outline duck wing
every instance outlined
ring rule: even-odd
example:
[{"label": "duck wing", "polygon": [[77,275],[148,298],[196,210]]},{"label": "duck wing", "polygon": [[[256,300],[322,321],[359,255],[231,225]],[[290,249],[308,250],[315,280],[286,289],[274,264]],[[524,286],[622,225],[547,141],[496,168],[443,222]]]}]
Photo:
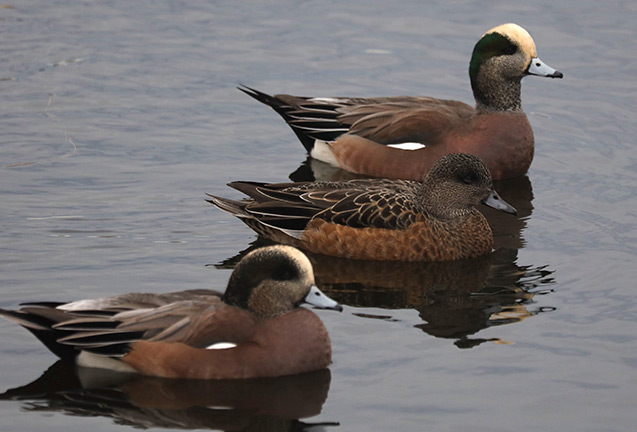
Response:
[{"label": "duck wing", "polygon": [[341,108],[342,113],[338,118],[339,122],[349,126],[348,133],[360,136],[375,142],[383,144],[419,143],[425,145],[431,145],[440,141],[440,137],[451,129],[461,128],[474,113],[474,109],[470,106],[458,101],[421,97],[400,97],[383,99],[375,103],[361,103]]},{"label": "duck wing", "polygon": [[[229,185],[243,192],[251,198],[247,200],[237,201],[211,196],[211,203],[240,218],[259,233],[270,237],[269,229],[279,230],[289,236],[300,239],[307,225],[312,219],[319,218],[329,222],[357,228],[369,227],[395,229],[404,229],[420,219],[422,212],[419,207],[417,195],[421,183],[404,180],[360,179],[344,182],[312,182],[269,184],[249,182],[234,182]],[[260,225],[269,228],[259,230]]]},{"label": "duck wing", "polygon": [[[68,303],[31,303],[16,311],[0,311],[2,315],[15,321],[32,332],[55,354],[66,359],[73,359],[81,350],[112,357],[122,357],[128,352],[132,343],[139,340],[180,342],[196,347],[206,347],[218,342],[239,342],[249,336],[250,326],[242,323],[249,320],[250,314],[226,305],[221,301],[219,292],[211,290],[192,290],[163,294],[130,294],[94,300],[84,300]],[[237,311],[244,312],[240,317],[235,316]]]},{"label": "duck wing", "polygon": [[333,142],[340,136],[347,133],[357,135],[381,144],[419,143],[425,145],[431,145],[437,143],[440,136],[450,129],[461,127],[475,112],[474,108],[464,102],[426,97],[411,97],[407,96],[371,98],[329,97],[306,97],[281,94],[272,96],[252,88],[243,86],[238,89],[274,109],[292,129],[308,151],[312,150],[315,140]]}]

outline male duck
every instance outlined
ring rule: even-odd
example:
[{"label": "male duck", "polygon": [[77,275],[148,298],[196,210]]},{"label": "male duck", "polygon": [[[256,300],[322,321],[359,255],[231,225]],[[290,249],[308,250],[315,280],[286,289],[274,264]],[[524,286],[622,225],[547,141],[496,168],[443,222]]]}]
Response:
[{"label": "male duck", "polygon": [[82,300],[69,303],[29,303],[17,311],[0,309],[0,315],[17,322],[35,335],[55,354],[63,359],[74,360],[81,365],[169,378],[215,379],[269,377],[302,373],[327,367],[331,361],[331,345],[328,333],[318,316],[299,305],[304,301],[322,308],[342,310],[340,305],[327,297],[316,288],[311,263],[304,254],[290,246],[273,246],[255,250],[240,261],[231,276],[224,294],[210,290],[193,290],[160,294],[129,294],[93,300]]},{"label": "male duck", "polygon": [[396,261],[445,261],[479,256],[490,252],[493,247],[493,235],[485,217],[473,207],[481,202],[504,212],[516,213],[515,209],[502,200],[492,188],[492,182],[488,169],[476,156],[465,154],[449,154],[440,159],[422,181],[377,179],[364,179],[336,182],[308,182],[273,184],[246,182],[231,182],[230,186],[248,195],[252,199],[239,201],[212,196],[209,202],[240,219],[259,234],[278,242],[285,243],[316,253],[354,259]]},{"label": "male duck", "polygon": [[548,66],[538,58],[535,44],[528,32],[518,25],[509,23],[495,27],[484,34],[474,47],[469,69],[471,84],[476,104],[474,108],[462,102],[425,97],[337,98],[301,97],[281,94],[272,96],[248,87],[239,87],[242,91],[274,109],[291,127],[312,157],[349,171],[370,176],[418,180],[443,155],[457,152],[477,155],[486,163],[494,179],[504,179],[524,175],[530,166],[534,152],[534,138],[532,128],[521,106],[521,79],[528,74],[561,79],[563,74]]}]

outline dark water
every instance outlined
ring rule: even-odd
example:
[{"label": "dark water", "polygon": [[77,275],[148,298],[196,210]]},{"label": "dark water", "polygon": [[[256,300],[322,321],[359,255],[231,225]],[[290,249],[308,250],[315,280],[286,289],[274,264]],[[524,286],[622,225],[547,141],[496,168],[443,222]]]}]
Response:
[{"label": "dark water", "polygon": [[308,164],[299,142],[275,114],[234,89],[240,82],[267,91],[314,95],[427,95],[471,101],[467,71],[472,46],[487,29],[510,20],[524,26],[533,34],[541,59],[566,74],[564,80],[524,79],[523,104],[536,133],[536,157],[527,177],[498,183],[497,189],[520,210],[520,217],[490,214],[499,250],[493,255],[461,263],[376,265],[315,257],[317,280],[331,295],[348,305],[343,314],[319,311],[332,336],[335,360],[329,372],[265,382],[192,384],[140,378],[122,383],[61,364],[33,338],[13,323],[0,321],[2,363],[0,414],[2,431],[107,430],[147,427],[245,430],[302,430],[311,424],[323,424],[312,430],[633,431],[637,415],[637,304],[636,135],[637,4],[617,1],[374,2],[242,1],[209,2],[139,1],[62,2],[26,1],[4,3],[0,9],[0,128],[0,307],[11,307],[28,300],[66,300],[136,291],[161,291],[225,286],[233,260],[256,239],[244,225],[204,203],[204,192],[236,197],[224,184],[233,180],[283,181],[287,179],[342,175]]}]

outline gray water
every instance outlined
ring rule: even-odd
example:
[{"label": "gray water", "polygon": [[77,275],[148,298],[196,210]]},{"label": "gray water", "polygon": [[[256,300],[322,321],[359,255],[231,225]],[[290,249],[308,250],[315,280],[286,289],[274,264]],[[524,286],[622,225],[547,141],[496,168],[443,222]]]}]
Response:
[{"label": "gray water", "polygon": [[484,31],[504,22],[518,22],[531,32],[543,61],[565,73],[563,81],[529,77],[523,81],[523,104],[536,134],[536,156],[527,177],[497,183],[496,188],[521,211],[519,217],[489,214],[499,249],[492,255],[460,264],[375,265],[314,257],[319,285],[346,305],[344,313],[317,311],[330,331],[335,352],[329,372],[256,383],[183,383],[141,378],[120,384],[99,373],[82,372],[83,389],[74,367],[60,363],[28,333],[11,322],[0,320],[1,392],[9,391],[0,402],[0,431],[114,430],[144,427],[244,430],[297,430],[319,423],[313,430],[395,431],[633,431],[637,420],[636,177],[637,55],[637,3],[617,1],[368,2],[250,1],[114,1],[76,2],[19,0],[0,7],[0,227],[0,307],[15,307],[23,301],[77,299],[131,292],[224,287],[234,260],[257,239],[243,224],[204,202],[204,193],[239,197],[224,184],[234,180],[281,181],[343,175],[309,163],[301,146],[277,115],[234,89],[240,82],[269,92],[330,96],[428,95],[472,102],[467,71],[472,46]]}]

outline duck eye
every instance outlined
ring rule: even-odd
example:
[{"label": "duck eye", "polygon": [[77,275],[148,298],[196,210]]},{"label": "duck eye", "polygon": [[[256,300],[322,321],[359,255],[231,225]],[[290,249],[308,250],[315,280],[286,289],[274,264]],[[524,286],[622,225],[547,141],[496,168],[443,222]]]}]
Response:
[{"label": "duck eye", "polygon": [[469,174],[466,174],[461,177],[461,181],[466,184],[470,185],[476,182],[477,181],[477,177],[476,175],[472,173],[467,173]]},{"label": "duck eye", "polygon": [[517,50],[516,46],[512,45],[509,45],[504,48],[503,53],[506,55],[511,55],[515,54]]},{"label": "duck eye", "polygon": [[297,274],[293,269],[289,268],[280,268],[273,274],[273,279],[281,281],[286,281],[291,280],[297,277]]}]

